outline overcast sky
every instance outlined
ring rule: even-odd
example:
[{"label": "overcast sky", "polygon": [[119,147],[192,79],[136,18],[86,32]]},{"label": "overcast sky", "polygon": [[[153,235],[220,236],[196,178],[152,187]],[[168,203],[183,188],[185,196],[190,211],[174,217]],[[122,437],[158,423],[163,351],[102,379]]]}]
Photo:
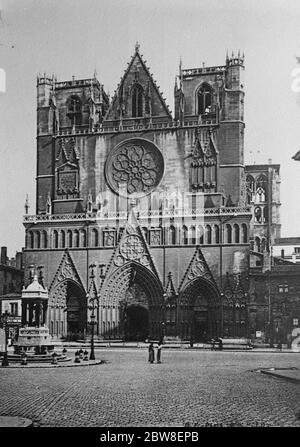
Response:
[{"label": "overcast sky", "polygon": [[36,76],[38,72],[57,75],[58,80],[91,77],[96,69],[100,80],[109,92],[113,93],[134,51],[135,42],[139,40],[141,51],[173,112],[173,94],[174,80],[181,55],[184,68],[200,67],[204,61],[207,66],[225,64],[226,51],[239,50],[245,53],[245,119],[246,123],[245,140],[245,163],[267,163],[269,158],[281,165],[281,212],[282,236],[300,236],[300,163],[290,159],[300,149],[300,94],[292,90],[292,71],[298,67],[296,57],[300,55],[300,2],[289,0],[121,0],[0,0],[1,17],[0,22],[0,67],[6,71],[6,92],[0,94],[0,152],[1,156],[0,173],[0,246],[7,245],[10,257],[24,245],[24,232],[22,220],[26,192],[30,199],[30,214],[35,212],[36,137]]}]

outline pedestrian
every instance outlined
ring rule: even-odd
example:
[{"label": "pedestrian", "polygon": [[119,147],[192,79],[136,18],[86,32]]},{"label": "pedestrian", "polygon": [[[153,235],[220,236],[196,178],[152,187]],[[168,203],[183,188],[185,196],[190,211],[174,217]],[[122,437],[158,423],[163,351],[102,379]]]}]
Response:
[{"label": "pedestrian", "polygon": [[215,343],[216,343],[215,339],[212,339],[211,341],[212,345],[211,350],[214,351],[215,349]]},{"label": "pedestrian", "polygon": [[157,363],[161,363],[161,356],[162,344],[163,344],[162,340],[160,340],[157,347]]},{"label": "pedestrian", "polygon": [[279,341],[277,346],[277,350],[282,351],[282,345],[281,341]]},{"label": "pedestrian", "polygon": [[154,362],[154,346],[152,342],[151,342],[148,349],[149,354],[148,359],[149,362],[152,363]]}]

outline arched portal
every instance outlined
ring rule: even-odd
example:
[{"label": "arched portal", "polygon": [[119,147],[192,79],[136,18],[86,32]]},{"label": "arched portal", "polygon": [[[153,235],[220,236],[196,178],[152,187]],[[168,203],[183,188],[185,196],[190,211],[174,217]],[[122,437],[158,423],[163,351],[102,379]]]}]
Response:
[{"label": "arched portal", "polygon": [[71,280],[67,279],[59,283],[50,294],[48,318],[49,318],[49,326],[51,335],[58,338],[65,337],[69,339],[79,339],[84,337],[86,333],[87,321],[87,308],[86,295],[80,285]]},{"label": "arched portal", "polygon": [[135,262],[129,262],[116,270],[106,281],[100,295],[99,324],[99,332],[104,338],[115,339],[144,339],[150,337],[158,338],[161,334],[163,327],[163,296],[164,292],[161,284],[157,276],[152,273],[147,267]]},{"label": "arched portal", "polygon": [[219,337],[221,333],[221,303],[217,289],[212,283],[205,279],[201,278],[196,278],[187,284],[179,297],[178,331],[182,339],[192,339],[198,342],[205,342],[213,338]]},{"label": "arched portal", "polygon": [[129,341],[143,341],[148,338],[149,334],[149,311],[146,307],[139,305],[133,304],[127,308],[125,324],[124,326],[125,339]]}]

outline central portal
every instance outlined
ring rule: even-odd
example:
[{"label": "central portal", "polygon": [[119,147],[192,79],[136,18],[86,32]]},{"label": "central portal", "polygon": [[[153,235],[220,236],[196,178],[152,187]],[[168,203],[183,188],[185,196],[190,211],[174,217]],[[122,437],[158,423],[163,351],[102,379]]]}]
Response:
[{"label": "central portal", "polygon": [[136,262],[129,262],[117,269],[111,277],[107,279],[102,292],[102,297],[99,308],[100,324],[99,331],[99,335],[107,339],[114,339],[132,341],[144,341],[149,338],[154,339],[158,339],[161,333],[162,319],[163,288],[158,278],[146,267]]},{"label": "central portal", "polygon": [[129,341],[144,341],[148,338],[149,332],[149,314],[148,310],[144,307],[140,305],[130,305],[127,309],[126,315],[125,330],[125,339]]}]

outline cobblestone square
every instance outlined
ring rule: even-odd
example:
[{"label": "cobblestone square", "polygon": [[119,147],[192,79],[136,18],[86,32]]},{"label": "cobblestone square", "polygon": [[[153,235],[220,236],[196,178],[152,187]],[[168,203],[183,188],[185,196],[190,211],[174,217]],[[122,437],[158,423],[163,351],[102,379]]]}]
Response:
[{"label": "cobblestone square", "polygon": [[[194,426],[284,426],[300,427],[300,420],[296,417],[300,409],[300,384],[269,376],[256,371],[260,368],[299,367],[299,354],[286,353],[246,352],[220,352],[165,349],[162,354],[162,364],[149,364],[147,360],[147,351],[143,349],[115,349],[96,350],[96,357],[107,361],[106,364],[72,368],[0,368],[0,415],[18,416],[31,418],[36,426],[64,427],[101,427],[112,426],[116,427],[137,426],[155,427]],[[69,350],[70,356],[75,354]]]}]

